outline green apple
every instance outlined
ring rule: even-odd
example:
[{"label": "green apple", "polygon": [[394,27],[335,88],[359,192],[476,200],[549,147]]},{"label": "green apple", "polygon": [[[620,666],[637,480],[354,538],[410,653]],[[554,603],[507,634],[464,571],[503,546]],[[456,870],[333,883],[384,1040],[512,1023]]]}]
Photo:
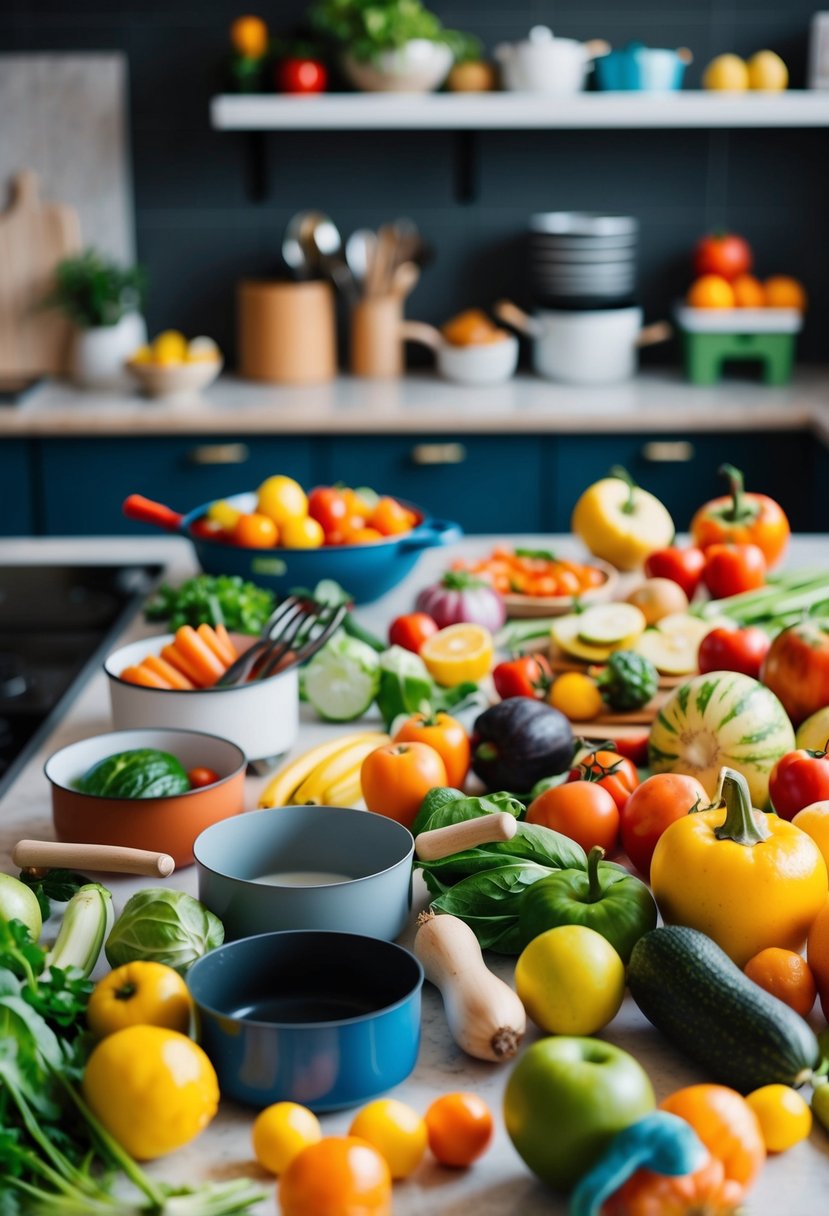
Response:
[{"label": "green apple", "polygon": [[8,921],[15,919],[23,922],[28,928],[34,941],[38,941],[42,928],[42,919],[39,904],[32,890],[22,882],[4,873],[0,873],[0,917]]},{"label": "green apple", "polygon": [[595,1164],[614,1135],[655,1109],[655,1098],[648,1075],[631,1055],[612,1045],[594,1038],[557,1036],[539,1040],[525,1051],[510,1074],[504,1097],[505,1126],[516,1149],[530,1169],[553,1188],[567,1191]]}]

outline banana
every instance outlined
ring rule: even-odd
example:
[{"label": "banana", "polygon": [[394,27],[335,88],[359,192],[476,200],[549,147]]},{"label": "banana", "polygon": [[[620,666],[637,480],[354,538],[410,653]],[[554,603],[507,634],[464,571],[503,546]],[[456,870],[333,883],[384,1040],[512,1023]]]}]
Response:
[{"label": "banana", "polygon": [[351,737],[338,736],[306,751],[283,767],[272,779],[261,794],[258,804],[259,808],[264,808],[288,805],[293,794],[319,764],[347,746]]},{"label": "banana", "polygon": [[327,788],[353,776],[356,771],[358,778],[360,767],[365,756],[383,744],[390,742],[390,737],[380,732],[371,732],[349,736],[342,750],[324,760],[314,768],[307,778],[296,790],[290,801],[296,804],[333,805],[326,796]]},{"label": "banana", "polygon": [[328,787],[323,793],[323,805],[342,807],[353,807],[362,801],[363,794],[360,779],[360,766],[349,775]]}]

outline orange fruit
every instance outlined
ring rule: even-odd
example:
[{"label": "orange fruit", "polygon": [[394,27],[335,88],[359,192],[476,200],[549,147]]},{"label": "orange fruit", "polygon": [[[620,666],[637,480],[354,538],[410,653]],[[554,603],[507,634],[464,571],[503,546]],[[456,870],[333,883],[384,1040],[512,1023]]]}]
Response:
[{"label": "orange fruit", "polygon": [[425,1119],[430,1149],[440,1164],[465,1168],[482,1155],[489,1145],[494,1129],[493,1117],[486,1103],[474,1093],[458,1092],[444,1095],[433,1102],[426,1112]]},{"label": "orange fruit", "polygon": [[278,1190],[280,1209],[284,1216],[392,1216],[392,1181],[389,1167],[383,1156],[366,1141],[354,1136],[327,1137],[301,1150],[291,1161],[281,1178]]},{"label": "orange fruit", "polygon": [[807,939],[807,959],[816,983],[823,1014],[829,1021],[829,899],[814,920]]},{"label": "orange fruit", "polygon": [[[823,800],[809,805],[797,813],[792,820],[794,824],[812,838],[820,851],[829,868],[829,800]],[[808,744],[797,744],[801,746],[811,746]]]},{"label": "orange fruit", "polygon": [[700,308],[714,308],[721,309],[735,307],[735,294],[731,284],[722,276],[711,274],[706,274],[696,279],[692,284],[687,294],[686,301],[689,306]]},{"label": "orange fruit", "polygon": [[255,59],[264,56],[268,47],[268,27],[261,18],[251,15],[243,15],[233,21],[230,27],[230,41],[235,51],[241,56]]},{"label": "orange fruit", "polygon": [[799,280],[786,276],[772,276],[765,281],[764,288],[767,307],[784,308],[793,308],[804,312],[808,304],[805,290]]},{"label": "orange fruit", "polygon": [[425,640],[420,652],[420,656],[435,681],[445,687],[453,687],[466,681],[477,683],[490,672],[494,651],[494,642],[491,634],[484,626],[465,622],[447,626]]},{"label": "orange fruit", "polygon": [[257,513],[247,513],[239,516],[232,530],[232,537],[233,543],[242,547],[253,548],[272,548],[277,544],[278,536],[278,530],[276,525],[270,517]]},{"label": "orange fruit", "polygon": [[791,1007],[796,1013],[805,1018],[812,1008],[817,994],[815,979],[807,962],[800,954],[782,948],[770,947],[759,952],[748,961],[744,968],[745,975],[759,986]]},{"label": "orange fruit", "polygon": [[734,295],[734,302],[737,307],[748,308],[760,308],[765,306],[766,300],[764,288],[757,278],[749,274],[743,274],[734,279],[731,284]]}]

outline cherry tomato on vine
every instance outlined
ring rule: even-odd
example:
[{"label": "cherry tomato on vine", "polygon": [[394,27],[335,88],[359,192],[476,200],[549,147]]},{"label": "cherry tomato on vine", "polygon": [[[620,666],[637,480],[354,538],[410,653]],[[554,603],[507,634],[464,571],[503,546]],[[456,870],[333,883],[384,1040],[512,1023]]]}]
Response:
[{"label": "cherry tomato on vine", "polygon": [[741,629],[715,628],[703,638],[698,651],[698,667],[701,674],[716,671],[734,671],[759,679],[761,667],[771,644],[771,638],[760,627],[751,626]]},{"label": "cherry tomato on vine", "polygon": [[537,699],[544,697],[552,681],[552,675],[549,663],[544,655],[526,655],[499,663],[492,672],[493,681],[499,696],[503,699],[521,696]]},{"label": "cherry tomato on vine", "polygon": [[389,639],[390,645],[397,645],[415,653],[419,653],[425,641],[434,634],[438,632],[438,625],[428,614],[421,612],[412,612],[398,617],[393,621],[389,629]]},{"label": "cherry tomato on vine", "polygon": [[829,755],[824,752],[814,752],[804,749],[799,749],[786,754],[778,760],[771,772],[769,783],[769,793],[775,812],[783,819],[790,820],[801,810],[813,803],[829,799]]},{"label": "cherry tomato on vine", "polygon": [[568,775],[568,782],[584,781],[596,784],[607,790],[620,812],[631,792],[639,785],[639,778],[634,764],[617,752],[608,750],[598,750],[582,755]]}]

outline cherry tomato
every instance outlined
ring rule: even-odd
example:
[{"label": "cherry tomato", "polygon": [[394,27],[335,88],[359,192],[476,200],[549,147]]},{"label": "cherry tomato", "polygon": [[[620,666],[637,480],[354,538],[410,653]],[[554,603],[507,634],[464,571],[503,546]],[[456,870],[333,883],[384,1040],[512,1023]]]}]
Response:
[{"label": "cherry tomato", "polygon": [[623,738],[616,738],[613,742],[614,749],[625,758],[630,760],[637,767],[647,766],[648,758],[649,729],[645,728],[639,731],[630,726],[630,736]]},{"label": "cherry tomato", "polygon": [[551,684],[552,676],[549,662],[543,654],[533,654],[520,657],[497,664],[492,673],[495,688],[502,700],[519,696],[543,699]]},{"label": "cherry tomato", "polygon": [[202,788],[215,783],[221,779],[219,774],[207,767],[195,767],[187,772],[188,779],[192,788]]},{"label": "cherry tomato", "polygon": [[282,93],[293,94],[311,94],[325,92],[328,79],[327,69],[321,61],[311,58],[296,57],[283,59],[276,65],[275,78],[277,90]]},{"label": "cherry tomato", "polygon": [[687,548],[671,547],[654,551],[645,560],[645,572],[648,577],[658,577],[670,579],[682,588],[690,601],[701,581],[705,559],[703,550],[692,546]]},{"label": "cherry tomato", "polygon": [[619,810],[611,794],[599,784],[591,781],[575,780],[546,790],[530,803],[525,821],[548,827],[576,841],[587,852],[596,845],[600,845],[608,855],[616,849],[619,829]]},{"label": "cherry tomato", "polygon": [[753,256],[749,244],[741,236],[731,233],[716,233],[707,235],[700,239],[695,248],[693,262],[695,275],[716,274],[730,281],[750,271],[753,264]]},{"label": "cherry tomato", "polygon": [[769,782],[769,793],[775,812],[783,819],[790,820],[801,810],[813,803],[829,799],[829,755],[824,752],[814,752],[804,749],[799,749],[786,754],[778,760],[771,772]]},{"label": "cherry tomato", "polygon": [[277,544],[278,536],[278,530],[274,521],[267,516],[257,513],[241,514],[234,526],[232,533],[232,539],[235,544],[247,548],[272,548]]},{"label": "cherry tomato", "polygon": [[698,658],[699,671],[703,674],[714,671],[734,671],[759,679],[762,664],[771,644],[769,636],[759,627],[752,626],[741,629],[716,628],[710,631],[700,643]]},{"label": "cherry tomato", "polygon": [[341,491],[331,487],[318,487],[311,491],[308,501],[308,514],[320,523],[326,535],[343,531],[344,525],[349,513],[346,501]]},{"label": "cherry tomato", "polygon": [[426,1111],[425,1117],[430,1149],[440,1164],[465,1168],[482,1155],[491,1141],[494,1129],[493,1117],[486,1103],[474,1093],[459,1092],[445,1095],[434,1101]]},{"label": "cherry tomato", "polygon": [[432,617],[425,613],[419,612],[414,612],[397,617],[392,623],[389,630],[389,641],[391,645],[397,645],[418,654],[425,641],[434,634],[438,632],[439,627]]},{"label": "cherry tomato", "polygon": [[771,567],[779,560],[785,550],[790,532],[788,521],[780,506],[767,495],[744,492],[742,472],[727,464],[718,471],[729,479],[731,494],[710,501],[698,509],[691,522],[690,530],[693,542],[704,550],[716,543],[728,542],[757,544],[762,550],[767,566]]},{"label": "cherry tomato", "polygon": [[461,790],[470,766],[471,750],[469,738],[462,724],[447,713],[440,711],[429,717],[420,712],[413,715],[397,730],[392,742],[419,742],[430,745],[443,759],[449,785]]},{"label": "cherry tomato", "polygon": [[633,790],[620,812],[620,826],[622,847],[639,872],[649,879],[652,856],[658,840],[666,828],[677,819],[682,818],[696,806],[708,805],[709,799],[705,790],[695,778],[679,774],[663,773],[649,777]]},{"label": "cherry tomato", "polygon": [[568,775],[568,782],[588,781],[602,786],[611,796],[620,812],[631,792],[639,785],[639,778],[634,763],[614,751],[600,750],[583,754]]},{"label": "cherry tomato", "polygon": [[749,543],[719,543],[710,545],[706,551],[706,560],[702,578],[713,599],[719,599],[761,587],[766,583],[766,563],[761,549],[757,545]]},{"label": "cherry tomato", "polygon": [[366,757],[361,768],[361,784],[363,796],[368,810],[396,820],[408,827],[413,821],[426,794],[433,788],[447,786],[448,780],[445,762],[434,748],[423,742],[392,743],[377,748]]},{"label": "cherry tomato", "polygon": [[405,507],[395,499],[390,497],[381,497],[374,507],[367,521],[370,526],[376,529],[385,536],[396,535],[410,531],[416,524],[416,515]]}]

